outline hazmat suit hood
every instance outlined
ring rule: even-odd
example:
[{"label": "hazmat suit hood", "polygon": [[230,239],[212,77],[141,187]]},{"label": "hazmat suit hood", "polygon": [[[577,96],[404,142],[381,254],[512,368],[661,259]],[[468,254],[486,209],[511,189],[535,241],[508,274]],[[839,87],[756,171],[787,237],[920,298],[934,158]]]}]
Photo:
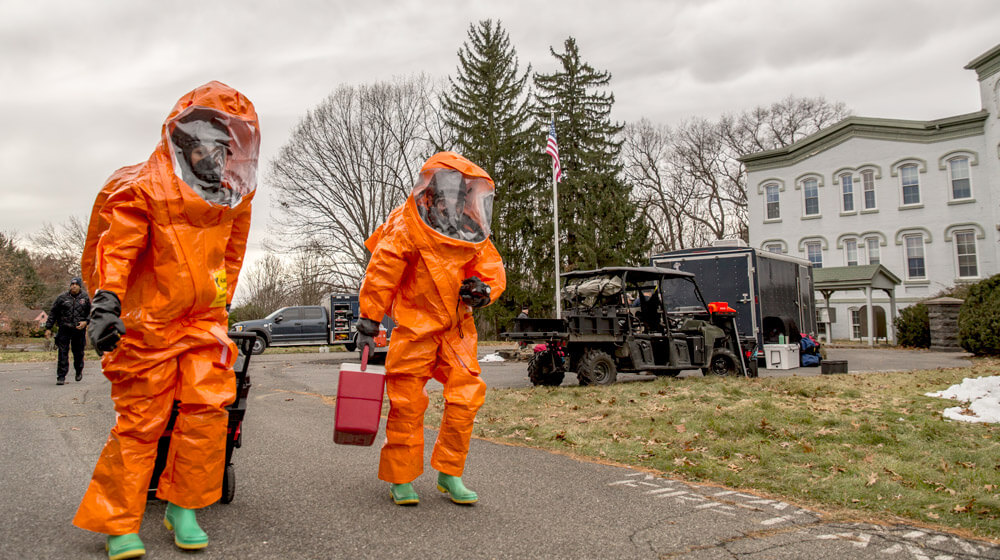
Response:
[{"label": "hazmat suit hood", "polygon": [[169,162],[177,178],[204,200],[212,204],[234,208],[255,191],[260,138],[257,116],[252,104],[237,91],[219,82],[213,81],[192,91],[179,100],[163,125],[163,149],[170,155]]},{"label": "hazmat suit hood", "polygon": [[495,187],[493,181],[485,171],[462,156],[453,152],[441,152],[431,157],[423,166],[416,184],[411,192],[410,199],[423,225],[428,229],[453,240],[477,244],[489,238]]}]

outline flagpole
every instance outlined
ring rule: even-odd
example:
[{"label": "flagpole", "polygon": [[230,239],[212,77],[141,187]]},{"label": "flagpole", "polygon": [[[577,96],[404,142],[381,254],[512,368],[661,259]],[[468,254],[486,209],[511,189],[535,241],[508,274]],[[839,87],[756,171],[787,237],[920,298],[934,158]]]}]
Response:
[{"label": "flagpole", "polygon": [[[557,170],[555,165],[553,165],[552,175],[553,181],[553,209],[554,241],[555,257],[554,261],[555,281],[555,319],[561,319],[560,275],[559,225],[558,214],[558,183]],[[550,122],[554,124],[554,112],[550,112]]]}]

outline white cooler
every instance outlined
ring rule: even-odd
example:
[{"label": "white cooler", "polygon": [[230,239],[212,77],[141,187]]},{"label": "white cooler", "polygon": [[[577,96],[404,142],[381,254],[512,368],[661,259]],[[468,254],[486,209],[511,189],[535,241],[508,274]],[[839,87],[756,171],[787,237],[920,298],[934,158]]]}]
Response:
[{"label": "white cooler", "polygon": [[764,344],[764,350],[767,369],[790,369],[799,367],[800,363],[799,358],[799,344]]}]

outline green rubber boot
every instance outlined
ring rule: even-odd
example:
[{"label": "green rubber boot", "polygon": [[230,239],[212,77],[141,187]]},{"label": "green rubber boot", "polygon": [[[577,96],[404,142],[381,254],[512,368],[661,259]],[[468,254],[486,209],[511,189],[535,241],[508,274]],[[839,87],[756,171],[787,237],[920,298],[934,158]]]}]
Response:
[{"label": "green rubber boot", "polygon": [[122,560],[136,558],[143,556],[146,552],[143,544],[136,532],[122,535],[108,535],[106,542],[106,549],[108,553],[109,560]]},{"label": "green rubber boot", "polygon": [[478,497],[477,493],[465,487],[460,477],[451,476],[443,473],[439,473],[437,487],[439,491],[449,494],[452,501],[457,504],[471,504],[478,501]]},{"label": "green rubber boot", "polygon": [[208,536],[197,523],[195,510],[187,509],[168,503],[165,514],[164,523],[167,529],[174,532],[174,541],[176,546],[185,550],[195,550],[205,548],[208,543]]},{"label": "green rubber boot", "polygon": [[390,494],[395,504],[400,505],[415,505],[419,503],[419,498],[411,483],[399,484],[394,484],[390,483]]}]

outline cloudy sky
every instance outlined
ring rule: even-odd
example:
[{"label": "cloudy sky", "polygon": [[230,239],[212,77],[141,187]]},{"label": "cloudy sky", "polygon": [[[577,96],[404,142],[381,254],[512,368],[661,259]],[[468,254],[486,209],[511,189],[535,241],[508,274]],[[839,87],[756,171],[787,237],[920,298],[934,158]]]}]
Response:
[{"label": "cloudy sky", "polygon": [[[261,170],[265,170],[300,117],[341,84],[361,84],[421,72],[437,78],[453,74],[470,23],[487,18],[501,19],[523,64],[545,74],[558,68],[548,48],[560,51],[567,36],[576,37],[583,58],[598,69],[611,71],[615,120],[630,121],[644,117],[670,126],[692,116],[716,117],[774,101],[791,94],[846,102],[856,115],[927,120],[980,110],[975,73],[962,66],[1000,42],[1000,2],[993,0],[627,0],[472,1],[448,0],[322,1],[318,0],[181,2],[0,0],[0,231],[31,235],[46,221],[59,225],[72,215],[87,216],[96,193],[113,169],[145,160],[156,145],[162,121],[180,95],[209,80],[220,80],[242,91],[255,103],[262,126]],[[249,259],[260,255],[270,222],[271,198],[263,181],[255,203]]]}]

